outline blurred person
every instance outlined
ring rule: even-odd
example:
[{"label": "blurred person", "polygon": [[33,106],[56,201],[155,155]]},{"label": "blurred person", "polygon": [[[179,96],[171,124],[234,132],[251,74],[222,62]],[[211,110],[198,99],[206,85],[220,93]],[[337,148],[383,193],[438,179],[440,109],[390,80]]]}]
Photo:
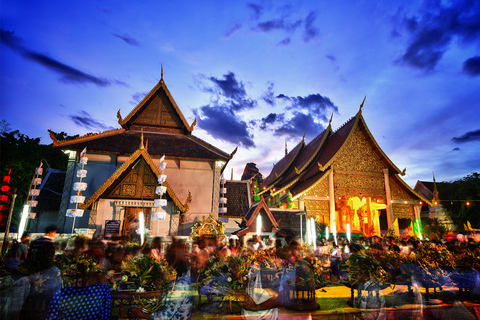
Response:
[{"label": "blurred person", "polygon": [[27,258],[28,250],[28,245],[30,238],[30,234],[26,232],[22,236],[21,241],[19,242],[14,241],[11,248],[8,251],[6,255],[4,260],[6,264],[10,269],[19,266],[20,263]]},{"label": "blurred person", "polygon": [[156,259],[157,261],[161,261],[162,257],[161,250],[161,238],[159,237],[155,237],[152,242],[150,246],[151,250],[150,255]]}]

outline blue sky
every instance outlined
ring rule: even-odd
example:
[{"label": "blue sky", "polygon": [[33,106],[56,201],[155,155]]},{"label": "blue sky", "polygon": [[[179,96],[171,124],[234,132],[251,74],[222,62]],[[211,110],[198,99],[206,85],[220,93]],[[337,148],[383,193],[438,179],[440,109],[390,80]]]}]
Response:
[{"label": "blue sky", "polygon": [[273,164],[283,158],[286,140],[289,149],[293,148],[305,133],[307,142],[324,129],[332,113],[334,131],[356,114],[363,98],[367,96],[363,112],[367,124],[380,146],[400,169],[407,168],[405,180],[412,188],[417,180],[431,180],[433,171],[438,182],[456,180],[480,169],[480,1],[181,1],[2,1],[1,5],[0,118],[30,137],[42,137],[42,143],[50,143],[47,129],[72,135],[118,128],[116,113],[119,108],[124,117],[160,79],[160,69],[163,64],[165,82],[189,123],[198,118],[194,134],[229,153],[238,145],[239,149],[227,168],[228,178],[233,167],[235,179],[239,179],[247,162],[255,162],[264,176],[269,174]]}]

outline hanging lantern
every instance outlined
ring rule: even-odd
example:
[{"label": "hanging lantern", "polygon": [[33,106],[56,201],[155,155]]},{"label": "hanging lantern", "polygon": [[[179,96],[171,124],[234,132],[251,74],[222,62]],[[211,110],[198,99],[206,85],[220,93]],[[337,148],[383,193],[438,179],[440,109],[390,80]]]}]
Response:
[{"label": "hanging lantern", "polygon": [[87,183],[83,182],[75,182],[73,188],[73,190],[78,191],[85,191],[87,187]]},{"label": "hanging lantern", "polygon": [[34,178],[32,182],[32,185],[36,186],[41,184],[42,183],[42,179],[40,178]]},{"label": "hanging lantern", "polygon": [[254,201],[256,202],[260,201],[260,196],[256,195],[254,197]]},{"label": "hanging lantern", "polygon": [[28,216],[29,219],[35,219],[36,215],[36,213],[32,212],[30,212]]},{"label": "hanging lantern", "polygon": [[29,194],[31,196],[39,196],[40,192],[40,189],[30,189]]},{"label": "hanging lantern", "polygon": [[9,190],[11,189],[10,186],[6,185],[4,185],[0,187],[0,191],[5,192],[11,191]]},{"label": "hanging lantern", "polygon": [[165,220],[166,216],[166,213],[163,209],[162,211],[157,211],[152,213],[152,219],[155,220]]},{"label": "hanging lantern", "polygon": [[227,188],[220,188],[220,194],[226,194],[227,192]]},{"label": "hanging lantern", "polygon": [[228,203],[227,202],[227,198],[225,197],[220,197],[219,199],[219,203],[224,204]]},{"label": "hanging lantern", "polygon": [[156,194],[161,196],[166,193],[167,189],[167,187],[165,186],[157,186],[155,192]]},{"label": "hanging lantern", "polygon": [[166,181],[167,176],[163,174],[162,174],[158,176],[158,183],[162,184],[163,183]]},{"label": "hanging lantern", "polygon": [[221,184],[225,184],[226,182],[226,178],[223,177],[223,174],[222,177],[220,181]]},{"label": "hanging lantern", "polygon": [[163,207],[167,206],[167,199],[154,199],[154,206],[157,207]]},{"label": "hanging lantern", "polygon": [[88,157],[81,157],[79,161],[80,164],[85,165],[86,165],[88,161]]},{"label": "hanging lantern", "polygon": [[84,210],[80,209],[67,209],[66,216],[69,217],[83,217]]},{"label": "hanging lantern", "polygon": [[85,200],[85,196],[84,196],[75,195],[70,197],[70,203],[83,203]]},{"label": "hanging lantern", "polygon": [[161,162],[159,167],[161,171],[162,170],[166,170],[165,169],[167,165],[167,163],[165,162]]},{"label": "hanging lantern", "polygon": [[38,205],[38,201],[34,200],[31,200],[27,201],[28,206],[31,207],[36,207]]},{"label": "hanging lantern", "polygon": [[228,213],[227,212],[227,208],[225,207],[220,207],[218,212],[222,214]]},{"label": "hanging lantern", "polygon": [[35,175],[42,175],[43,173],[43,168],[41,167],[37,167],[35,170]]},{"label": "hanging lantern", "polygon": [[85,178],[87,174],[87,170],[83,169],[79,169],[78,171],[77,169],[77,177],[80,178]]}]

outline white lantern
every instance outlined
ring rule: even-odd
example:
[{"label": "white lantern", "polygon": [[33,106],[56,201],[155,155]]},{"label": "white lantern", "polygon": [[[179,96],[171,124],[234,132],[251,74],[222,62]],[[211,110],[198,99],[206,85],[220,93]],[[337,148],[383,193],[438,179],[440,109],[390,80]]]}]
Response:
[{"label": "white lantern", "polygon": [[80,164],[86,165],[88,161],[88,157],[81,157],[79,163],[80,161]]},{"label": "white lantern", "polygon": [[70,203],[83,203],[85,200],[85,196],[81,196],[75,195],[70,197]]},{"label": "white lantern", "polygon": [[226,194],[227,192],[227,188],[220,188],[220,194]]},{"label": "white lantern", "polygon": [[32,189],[29,191],[29,195],[32,196],[38,196],[40,193],[40,189]]},{"label": "white lantern", "polygon": [[36,207],[38,203],[38,201],[34,200],[29,200],[28,202],[27,200],[27,205],[30,207]]},{"label": "white lantern", "polygon": [[42,183],[42,179],[40,178],[34,178],[32,184],[36,186],[41,184]]},{"label": "white lantern", "polygon": [[160,184],[166,181],[167,176],[163,174],[162,174],[158,176],[158,183],[160,183]]},{"label": "white lantern", "polygon": [[228,213],[227,212],[227,208],[226,207],[222,207],[218,209],[218,212],[222,214]]},{"label": "white lantern", "polygon": [[167,189],[167,187],[165,186],[157,186],[155,192],[156,194],[161,196],[166,193]]},{"label": "white lantern", "polygon": [[155,199],[154,202],[154,206],[157,207],[163,207],[167,206],[167,199]]},{"label": "white lantern", "polygon": [[166,212],[164,211],[156,211],[158,212],[153,212],[152,217],[153,220],[165,220],[166,216]]},{"label": "white lantern", "polygon": [[83,182],[75,182],[73,188],[73,190],[78,191],[85,191],[87,187],[87,183]]},{"label": "white lantern", "polygon": [[222,177],[220,182],[222,183],[220,184],[225,184],[226,182],[226,178],[224,178]]},{"label": "white lantern", "polygon": [[84,210],[80,209],[67,209],[66,216],[69,217],[83,217]]},{"label": "white lantern", "polygon": [[80,178],[85,178],[87,174],[87,170],[83,169],[79,169],[81,170],[77,170],[77,177]]},{"label": "white lantern", "polygon": [[38,175],[42,175],[43,173],[43,168],[41,167],[37,167],[35,170],[35,174]]},{"label": "white lantern", "polygon": [[225,197],[220,197],[219,199],[219,203],[224,204],[228,203],[227,202],[227,198]]},{"label": "white lantern", "polygon": [[165,169],[167,165],[166,162],[161,162],[159,167],[161,171],[162,170],[166,170]]}]

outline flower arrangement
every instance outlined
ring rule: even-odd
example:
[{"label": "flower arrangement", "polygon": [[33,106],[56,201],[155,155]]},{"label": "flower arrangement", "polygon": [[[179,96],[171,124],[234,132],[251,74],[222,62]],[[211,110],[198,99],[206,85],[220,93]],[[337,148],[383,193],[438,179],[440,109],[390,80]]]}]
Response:
[{"label": "flower arrangement", "polygon": [[314,275],[314,280],[316,289],[319,289],[326,286],[328,284],[327,283],[323,275],[323,271],[324,269],[321,260],[316,257],[312,256],[307,256],[309,257],[304,258],[304,260],[309,268],[313,271]]},{"label": "flower arrangement", "polygon": [[390,281],[389,276],[387,272],[383,269],[380,262],[373,257],[362,251],[358,253],[353,253],[343,261],[340,265],[340,269],[348,273],[348,281],[350,285],[358,285],[372,280],[381,284]]},{"label": "flower arrangement", "polygon": [[168,285],[172,278],[171,275],[176,275],[176,271],[168,265],[168,262],[164,261],[160,262],[148,255],[140,255],[122,262],[122,271],[124,274],[120,282],[126,283],[133,280],[133,281],[138,287],[137,292],[150,291],[161,289],[165,289]]},{"label": "flower arrangement", "polygon": [[62,254],[56,258],[55,265],[62,271],[62,276],[66,276],[85,275],[90,272],[102,272],[104,271],[96,261],[90,257],[82,256],[70,255],[72,256]]},{"label": "flower arrangement", "polygon": [[219,220],[215,219],[211,212],[206,220],[204,215],[203,218],[204,219],[196,221],[191,228],[190,238],[198,237],[203,235],[216,236],[223,236],[224,234],[225,223]]}]

